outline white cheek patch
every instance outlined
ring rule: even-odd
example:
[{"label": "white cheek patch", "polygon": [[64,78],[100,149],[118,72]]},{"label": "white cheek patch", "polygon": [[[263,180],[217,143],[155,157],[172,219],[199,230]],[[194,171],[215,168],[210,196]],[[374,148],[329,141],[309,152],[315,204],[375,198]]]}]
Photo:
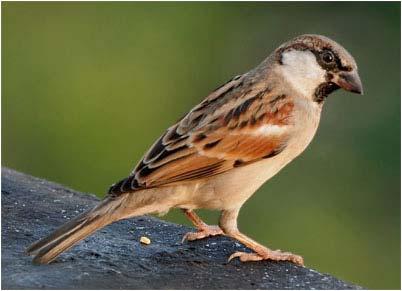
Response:
[{"label": "white cheek patch", "polygon": [[280,69],[282,72],[284,79],[288,82],[298,91],[304,95],[308,97],[313,95],[318,85],[325,81],[325,77],[326,71],[320,67],[320,66],[317,62],[315,55],[309,51],[302,51],[293,50],[282,53],[282,65],[280,65]]}]

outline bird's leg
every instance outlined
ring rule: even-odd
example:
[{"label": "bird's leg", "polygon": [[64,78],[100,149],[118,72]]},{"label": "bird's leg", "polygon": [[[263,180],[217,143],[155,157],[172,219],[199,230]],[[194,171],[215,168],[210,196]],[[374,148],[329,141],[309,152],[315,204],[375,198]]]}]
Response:
[{"label": "bird's leg", "polygon": [[247,247],[254,251],[254,253],[238,252],[233,253],[229,258],[229,261],[237,257],[243,262],[250,261],[270,260],[277,261],[289,261],[301,266],[305,265],[302,257],[288,252],[282,252],[279,250],[272,250],[256,242],[250,238],[240,232],[237,227],[237,218],[239,210],[237,209],[228,211],[224,210],[222,212],[219,224],[225,235],[233,238],[237,240],[243,244]]},{"label": "bird's leg", "polygon": [[185,214],[187,217],[194,225],[197,229],[197,232],[190,232],[184,235],[182,242],[186,241],[184,240],[192,241],[204,238],[211,236],[214,236],[223,234],[223,232],[220,228],[220,227],[215,225],[211,226],[202,221],[200,217],[194,212],[191,210],[182,209]]}]

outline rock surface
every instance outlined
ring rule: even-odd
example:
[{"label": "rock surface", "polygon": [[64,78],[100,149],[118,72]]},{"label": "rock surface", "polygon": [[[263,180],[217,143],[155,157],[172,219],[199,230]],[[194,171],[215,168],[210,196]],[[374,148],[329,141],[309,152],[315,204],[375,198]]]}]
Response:
[{"label": "rock surface", "polygon": [[[362,289],[357,286],[307,268],[299,267],[287,262],[265,262],[241,263],[237,261],[227,262],[228,256],[236,250],[246,250],[241,244],[224,237],[216,237],[189,243],[181,243],[181,238],[191,228],[166,222],[152,217],[146,216],[116,223],[107,227],[88,238],[61,256],[50,265],[33,265],[30,257],[24,254],[25,248],[34,241],[46,235],[53,229],[84,210],[94,206],[98,200],[95,196],[82,194],[57,184],[23,174],[6,168],[2,168],[2,289]],[[143,245],[139,243],[140,236],[148,236],[151,240],[151,245]]]}]

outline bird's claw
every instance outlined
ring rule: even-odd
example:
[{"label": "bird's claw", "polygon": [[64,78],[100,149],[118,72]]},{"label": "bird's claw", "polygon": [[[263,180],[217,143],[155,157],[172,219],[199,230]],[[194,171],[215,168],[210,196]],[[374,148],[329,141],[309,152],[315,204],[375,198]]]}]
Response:
[{"label": "bird's claw", "polygon": [[196,232],[189,232],[184,235],[182,239],[182,243],[186,241],[186,240],[191,241],[197,240],[212,236],[221,235],[223,234],[223,232],[220,228],[219,226],[206,226],[205,228],[201,229]]},{"label": "bird's claw", "polygon": [[304,266],[304,261],[302,257],[298,255],[293,254],[289,252],[273,251],[269,251],[265,254],[261,255],[256,253],[236,252],[231,255],[228,260],[228,262],[232,260],[233,259],[238,257],[241,262],[254,261],[268,260],[277,261],[289,261],[295,264],[300,266]]}]

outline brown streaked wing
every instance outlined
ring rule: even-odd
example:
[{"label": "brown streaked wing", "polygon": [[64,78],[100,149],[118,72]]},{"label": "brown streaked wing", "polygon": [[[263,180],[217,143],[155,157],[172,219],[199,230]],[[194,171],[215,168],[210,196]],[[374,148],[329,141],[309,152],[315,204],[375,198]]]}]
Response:
[{"label": "brown streaked wing", "polygon": [[112,185],[109,189],[108,194],[119,194],[127,192],[133,191],[151,186],[146,183],[141,185],[136,177],[138,172],[145,168],[161,166],[166,163],[183,156],[191,147],[187,145],[188,134],[195,128],[199,126],[210,116],[208,113],[213,112],[224,104],[233,96],[241,96],[243,93],[242,83],[245,75],[239,75],[230,80],[216,89],[186,115],[170,128],[155,142],[144,156],[140,163],[135,167],[130,176]]},{"label": "brown streaked wing", "polygon": [[[219,88],[209,96],[178,123],[171,127],[167,131],[150,149],[129,177],[112,186],[109,193],[116,194],[133,191],[144,188],[156,187],[190,180],[201,179],[222,173],[237,167],[265,158],[271,157],[281,152],[286,146],[287,135],[286,130],[293,107],[293,103],[285,96],[273,96],[270,91],[266,88],[254,93],[246,90],[239,84],[244,81],[240,77],[231,81]],[[284,126],[284,131],[279,134],[262,135],[256,131],[262,126]],[[218,111],[223,104],[231,104],[231,109]],[[222,103],[221,99],[227,99]]]}]

